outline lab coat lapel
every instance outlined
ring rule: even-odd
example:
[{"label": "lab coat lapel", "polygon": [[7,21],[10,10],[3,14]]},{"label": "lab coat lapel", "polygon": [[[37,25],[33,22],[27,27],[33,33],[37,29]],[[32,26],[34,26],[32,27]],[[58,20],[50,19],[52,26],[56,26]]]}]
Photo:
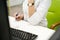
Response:
[{"label": "lab coat lapel", "polygon": [[39,4],[40,3],[44,0],[35,0],[35,8],[37,8]]},{"label": "lab coat lapel", "polygon": [[23,10],[24,16],[24,20],[27,20],[28,18],[28,8],[27,3],[28,5],[28,0],[25,0],[23,3]]}]

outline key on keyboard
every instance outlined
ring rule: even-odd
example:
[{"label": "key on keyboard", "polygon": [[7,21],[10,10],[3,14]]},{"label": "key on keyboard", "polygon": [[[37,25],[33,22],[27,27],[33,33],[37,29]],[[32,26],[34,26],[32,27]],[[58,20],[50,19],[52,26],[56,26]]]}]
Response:
[{"label": "key on keyboard", "polygon": [[11,39],[14,40],[35,40],[37,37],[37,35],[27,32],[20,30],[15,29],[11,28],[10,27],[10,31]]}]

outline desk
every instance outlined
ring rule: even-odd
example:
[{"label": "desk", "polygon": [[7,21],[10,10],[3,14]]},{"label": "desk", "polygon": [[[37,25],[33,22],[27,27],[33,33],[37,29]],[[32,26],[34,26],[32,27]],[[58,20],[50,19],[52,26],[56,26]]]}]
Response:
[{"label": "desk", "polygon": [[16,21],[14,17],[9,16],[10,27],[18,30],[21,30],[31,33],[38,35],[37,39],[35,40],[49,40],[49,38],[53,35],[55,31],[41,26],[33,26],[29,24],[29,23],[22,20],[20,21]]}]

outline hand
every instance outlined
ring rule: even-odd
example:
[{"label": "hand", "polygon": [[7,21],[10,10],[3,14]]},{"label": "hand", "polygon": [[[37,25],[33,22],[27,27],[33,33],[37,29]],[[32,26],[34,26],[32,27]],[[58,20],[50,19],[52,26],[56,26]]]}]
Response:
[{"label": "hand", "polygon": [[24,18],[23,12],[22,14],[20,13],[15,13],[14,16],[17,21],[23,20]]}]

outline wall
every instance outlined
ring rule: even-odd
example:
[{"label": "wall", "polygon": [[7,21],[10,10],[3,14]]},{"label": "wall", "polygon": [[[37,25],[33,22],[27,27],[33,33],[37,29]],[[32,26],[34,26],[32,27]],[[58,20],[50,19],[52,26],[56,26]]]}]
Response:
[{"label": "wall", "polygon": [[22,0],[9,0],[10,2],[10,6],[21,5],[21,3],[24,1]]}]

